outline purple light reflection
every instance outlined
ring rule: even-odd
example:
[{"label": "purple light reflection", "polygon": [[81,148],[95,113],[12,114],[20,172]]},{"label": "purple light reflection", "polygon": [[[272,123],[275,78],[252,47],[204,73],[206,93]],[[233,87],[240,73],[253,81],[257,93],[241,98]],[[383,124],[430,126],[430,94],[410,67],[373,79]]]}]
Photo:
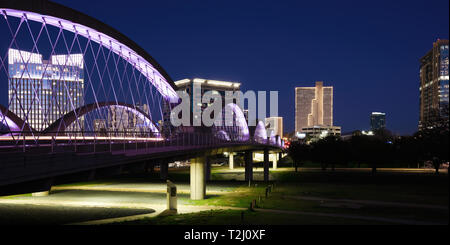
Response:
[{"label": "purple light reflection", "polygon": [[262,143],[266,143],[267,137],[267,133],[264,122],[263,121],[259,121],[256,127],[254,135],[254,140],[259,143],[264,144]]},{"label": "purple light reflection", "polygon": [[[8,117],[3,115],[2,111],[0,109],[0,123],[4,124],[8,127],[9,127],[10,132],[17,131],[21,131],[20,127],[9,118]],[[11,133],[7,134],[4,135],[11,135]],[[14,135],[16,135],[15,133]]]},{"label": "purple light reflection", "polygon": [[249,140],[249,131],[245,117],[242,111],[239,107],[239,106],[233,103],[230,103],[226,105],[226,109],[229,108],[231,109],[236,117],[236,123],[240,130],[241,135],[240,135],[239,139],[242,141],[246,141]]}]

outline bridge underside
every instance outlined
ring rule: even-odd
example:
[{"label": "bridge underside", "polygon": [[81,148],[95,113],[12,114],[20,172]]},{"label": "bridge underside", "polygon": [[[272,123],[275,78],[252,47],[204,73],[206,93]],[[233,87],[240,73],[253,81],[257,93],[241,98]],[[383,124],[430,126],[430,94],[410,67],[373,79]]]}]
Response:
[{"label": "bridge underside", "polygon": [[[151,164],[172,162],[176,160],[187,160],[221,154],[225,152],[239,152],[260,151],[269,148],[265,145],[225,144],[221,146],[193,146],[189,147],[169,146],[158,148],[137,150],[135,149],[127,149],[123,150],[123,144],[114,145],[113,151],[103,151],[109,149],[110,145],[96,146],[99,152],[91,154],[75,153],[65,153],[65,152],[50,154],[27,153],[19,155],[15,153],[5,154],[1,154],[8,158],[8,162],[0,166],[0,195],[9,195],[43,191],[48,191],[51,185],[69,183],[79,181],[86,181],[95,178],[118,174],[124,169],[139,165],[142,171]],[[277,152],[280,148],[273,147],[268,147]]]}]

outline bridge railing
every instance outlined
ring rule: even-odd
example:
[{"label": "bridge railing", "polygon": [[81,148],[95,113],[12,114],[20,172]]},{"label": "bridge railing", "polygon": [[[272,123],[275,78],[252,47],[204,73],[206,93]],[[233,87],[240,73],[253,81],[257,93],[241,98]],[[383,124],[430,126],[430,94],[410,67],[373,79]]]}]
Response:
[{"label": "bridge railing", "polygon": [[12,134],[0,136],[0,153],[10,152],[49,153],[67,152],[82,153],[110,152],[127,151],[133,150],[138,151],[149,151],[160,148],[175,149],[185,149],[203,147],[213,147],[231,145],[260,145],[279,146],[268,138],[267,140],[255,140],[250,137],[247,141],[239,137],[228,139],[220,138],[210,133],[198,132],[180,133],[174,134],[168,137],[164,137],[158,132],[126,131],[104,132],[93,131],[75,132],[68,131],[63,134],[51,133],[37,133],[30,135],[26,132],[21,132],[17,131]]}]

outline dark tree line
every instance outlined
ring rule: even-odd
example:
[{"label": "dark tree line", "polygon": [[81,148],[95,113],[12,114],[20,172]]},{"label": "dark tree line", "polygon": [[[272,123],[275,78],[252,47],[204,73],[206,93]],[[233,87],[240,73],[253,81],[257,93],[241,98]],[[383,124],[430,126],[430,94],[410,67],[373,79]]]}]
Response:
[{"label": "dark tree line", "polygon": [[350,140],[343,140],[337,136],[329,136],[310,144],[298,141],[293,141],[287,150],[288,154],[292,159],[296,170],[307,161],[319,163],[323,171],[330,167],[333,171],[336,164],[347,166],[351,163],[358,164],[358,168],[361,164],[368,164],[372,169],[372,174],[376,173],[377,168],[384,166],[402,166],[415,167],[428,161],[432,161],[437,173],[441,163],[449,161],[448,146],[449,148],[449,132],[447,123],[447,127],[437,127],[420,131],[411,136],[394,137],[386,130],[382,130],[378,131],[372,136],[357,134],[353,135]]}]

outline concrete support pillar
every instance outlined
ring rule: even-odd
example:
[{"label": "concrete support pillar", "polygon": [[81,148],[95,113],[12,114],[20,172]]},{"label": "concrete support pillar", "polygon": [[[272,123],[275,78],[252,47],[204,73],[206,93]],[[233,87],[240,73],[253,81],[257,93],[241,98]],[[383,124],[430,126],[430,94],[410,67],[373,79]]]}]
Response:
[{"label": "concrete support pillar", "polygon": [[245,169],[245,181],[253,181],[253,156],[252,151],[247,151],[244,153]]},{"label": "concrete support pillar", "polygon": [[229,154],[229,169],[234,169],[234,157],[235,153],[231,152]]},{"label": "concrete support pillar", "polygon": [[205,157],[198,157],[190,160],[190,198],[193,200],[201,200],[205,198],[206,192],[205,171]]},{"label": "concrete support pillar", "polygon": [[264,163],[263,161],[264,167],[264,181],[269,181],[269,153],[268,149],[265,149],[263,155],[264,153]]},{"label": "concrete support pillar", "polygon": [[273,155],[272,153],[273,159],[273,169],[277,169],[277,163],[279,159],[278,160],[279,155],[275,153]]},{"label": "concrete support pillar", "polygon": [[208,157],[206,157],[205,173],[205,180],[207,181],[211,180],[211,159]]},{"label": "concrete support pillar", "polygon": [[165,180],[167,180],[168,176],[168,161],[166,160],[164,160],[160,162],[160,179]]}]

